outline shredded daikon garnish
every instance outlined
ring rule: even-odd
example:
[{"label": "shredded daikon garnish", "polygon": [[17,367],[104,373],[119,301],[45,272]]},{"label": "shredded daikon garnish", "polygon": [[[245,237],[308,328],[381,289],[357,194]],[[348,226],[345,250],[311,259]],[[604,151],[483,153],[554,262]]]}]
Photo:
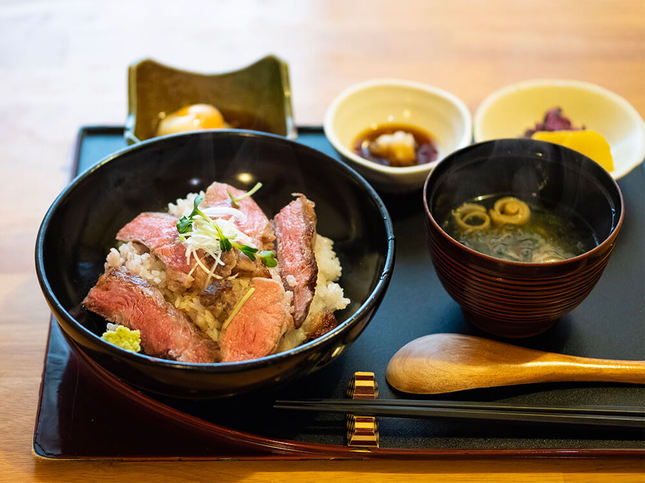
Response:
[{"label": "shredded daikon garnish", "polygon": [[223,206],[215,206],[202,209],[201,211],[205,214],[212,218],[218,218],[226,216],[231,216],[237,219],[243,224],[246,220],[246,214],[240,210],[236,208]]}]

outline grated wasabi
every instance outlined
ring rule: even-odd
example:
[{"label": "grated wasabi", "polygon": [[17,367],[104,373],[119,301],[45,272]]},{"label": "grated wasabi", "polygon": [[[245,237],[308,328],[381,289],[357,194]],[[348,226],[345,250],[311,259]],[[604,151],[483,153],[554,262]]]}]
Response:
[{"label": "grated wasabi", "polygon": [[134,352],[141,352],[141,339],[139,330],[131,330],[124,326],[108,324],[108,330],[102,334],[102,339],[126,350]]}]

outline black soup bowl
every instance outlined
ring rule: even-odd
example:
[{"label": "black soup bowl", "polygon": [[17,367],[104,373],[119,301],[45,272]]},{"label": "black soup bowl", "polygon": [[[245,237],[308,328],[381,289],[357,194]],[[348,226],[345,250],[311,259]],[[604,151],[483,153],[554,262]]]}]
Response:
[{"label": "black soup bowl", "polygon": [[[148,391],[175,397],[198,398],[225,397],[268,388],[311,373],[339,356],[363,331],[379,306],[390,280],[394,261],[394,238],[392,224],[386,208],[374,190],[360,175],[342,163],[306,146],[279,136],[249,131],[203,131],[153,139],[115,153],[75,179],[56,199],[44,217],[36,242],[36,268],[40,285],[50,307],[68,340],[101,366],[127,383]],[[270,219],[291,200],[294,192],[303,193],[316,203],[319,233],[332,239],[343,269],[340,283],[351,302],[347,308],[336,313],[339,326],[323,336],[288,351],[249,361],[205,364],[177,362],[126,351],[101,339],[107,321],[81,307],[81,302],[103,272],[106,253],[116,244],[115,235],[121,227],[143,211],[163,211],[167,204],[192,192],[203,190],[215,180],[249,190],[257,181],[264,184],[253,197]]]}]

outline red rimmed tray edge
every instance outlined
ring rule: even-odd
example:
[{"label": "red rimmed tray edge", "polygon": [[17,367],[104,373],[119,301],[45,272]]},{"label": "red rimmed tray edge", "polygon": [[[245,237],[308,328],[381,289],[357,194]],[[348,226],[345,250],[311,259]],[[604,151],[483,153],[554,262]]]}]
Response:
[{"label": "red rimmed tray edge", "polygon": [[[208,433],[217,438],[227,440],[268,454],[262,455],[214,456],[172,456],[96,457],[91,456],[65,457],[48,457],[37,454],[35,448],[33,450],[36,457],[48,460],[175,461],[244,460],[353,460],[376,459],[427,459],[450,458],[538,458],[552,457],[556,458],[641,457],[645,456],[645,449],[610,449],[590,448],[586,449],[564,448],[532,449],[417,449],[387,448],[367,449],[333,445],[267,438],[221,426],[183,412],[143,394],[126,384],[96,363],[74,343],[65,336],[65,341],[91,372],[97,377],[102,378],[128,399],[165,418],[170,418],[192,430]],[[52,316],[50,324],[47,347],[48,352],[51,332],[51,324],[57,323]],[[41,405],[39,405],[36,424],[39,418]],[[42,396],[43,384],[41,380],[40,396]]]}]

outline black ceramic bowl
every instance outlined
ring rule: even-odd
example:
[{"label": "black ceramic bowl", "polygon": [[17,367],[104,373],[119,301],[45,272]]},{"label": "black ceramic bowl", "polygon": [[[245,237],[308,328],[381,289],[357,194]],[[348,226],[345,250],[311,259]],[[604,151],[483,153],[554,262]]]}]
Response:
[{"label": "black ceramic bowl", "polygon": [[[527,139],[503,139],[476,144],[457,151],[442,160],[426,180],[423,196],[430,253],[439,278],[447,292],[460,304],[467,319],[481,329],[496,335],[508,337],[527,337],[543,332],[584,300],[599,279],[611,255],[624,215],[622,195],[611,175],[591,159],[573,150],[554,144]],[[528,263],[503,260],[480,253],[461,244],[444,231],[443,224],[452,211],[465,201],[492,195],[496,198],[511,195],[533,204],[540,204],[566,220],[574,212],[595,236],[598,245],[575,257],[551,263]]]},{"label": "black ceramic bowl", "polygon": [[[125,381],[145,390],[177,397],[222,397],[252,391],[306,375],[330,362],[358,337],[378,308],[390,280],[394,259],[394,238],[391,220],[384,205],[374,190],[351,168],[315,150],[281,137],[249,131],[205,131],[153,139],[117,152],[77,178],[55,200],[42,222],[36,244],[36,267],[40,284],[49,305],[67,337],[105,368]],[[270,218],[292,199],[291,193],[302,192],[316,203],[319,233],[332,238],[343,269],[340,282],[352,303],[337,315],[339,326],[322,337],[286,352],[244,362],[209,364],[180,363],[125,351],[100,339],[106,321],[80,307],[80,303],[102,273],[106,254],[114,244],[117,230],[142,211],[163,210],[170,201],[205,188],[215,179],[247,190],[260,180],[264,185],[254,198]]]}]

